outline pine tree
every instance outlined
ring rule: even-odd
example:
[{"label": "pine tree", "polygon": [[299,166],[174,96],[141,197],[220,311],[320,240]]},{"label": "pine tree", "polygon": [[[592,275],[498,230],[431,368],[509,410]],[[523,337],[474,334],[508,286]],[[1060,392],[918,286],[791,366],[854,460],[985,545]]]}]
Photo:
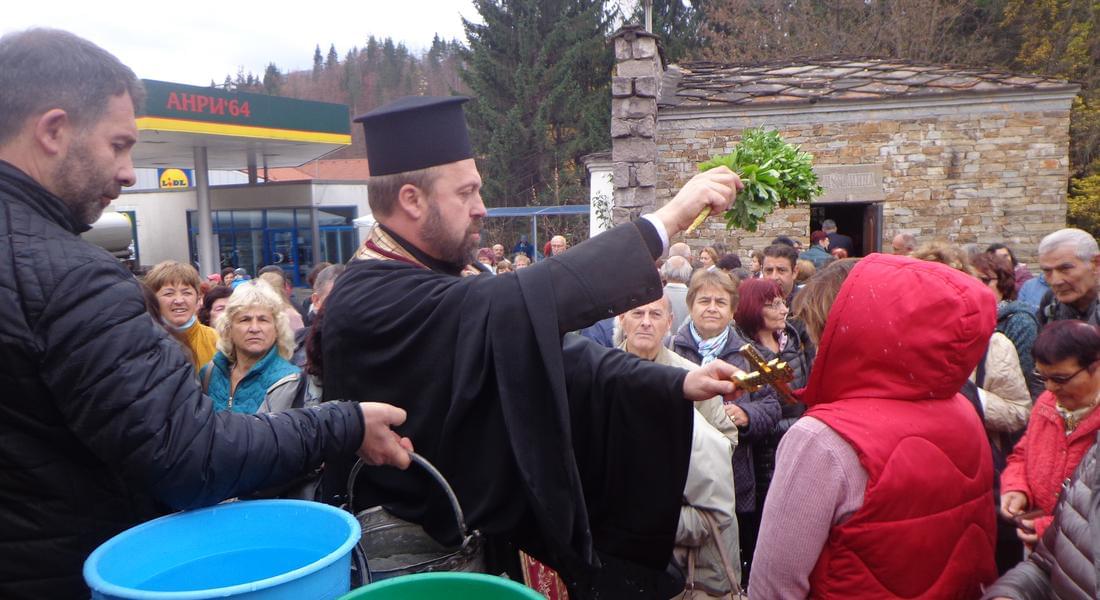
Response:
[{"label": "pine tree", "polygon": [[[702,21],[702,6],[706,0],[653,0],[652,16],[654,33],[660,36],[664,58],[670,63],[676,63],[697,52],[702,44],[700,25]],[[631,20],[638,24],[645,24],[643,3],[639,3]]]},{"label": "pine tree", "polygon": [[355,115],[359,114],[358,104],[361,95],[363,82],[359,62],[359,50],[354,47],[347,54],[345,58],[344,69],[342,81],[343,87],[348,99],[348,104],[352,114]]},{"label": "pine tree", "polygon": [[560,204],[584,199],[584,170],[578,159],[586,154],[609,147],[609,76],[612,58],[607,39],[611,22],[603,0],[474,0],[485,25],[464,21],[469,46],[463,78],[474,95],[468,111],[474,148],[484,157],[483,196],[489,205]]},{"label": "pine tree", "polygon": [[265,69],[262,81],[262,85],[265,92],[269,95],[279,95],[282,88],[282,83],[283,76],[273,61]]},{"label": "pine tree", "polygon": [[323,67],[323,57],[319,45],[316,45],[313,57],[312,80],[315,82],[319,80]]},{"label": "pine tree", "polygon": [[325,64],[325,70],[331,70],[338,66],[339,62],[337,53],[334,44],[330,44],[330,48],[328,52]]}]

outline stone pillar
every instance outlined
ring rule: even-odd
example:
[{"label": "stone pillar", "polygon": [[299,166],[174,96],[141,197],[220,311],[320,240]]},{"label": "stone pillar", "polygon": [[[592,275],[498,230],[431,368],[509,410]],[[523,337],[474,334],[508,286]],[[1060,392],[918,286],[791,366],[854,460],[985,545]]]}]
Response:
[{"label": "stone pillar", "polygon": [[611,132],[612,141],[613,219],[616,224],[627,221],[656,208],[656,174],[657,146],[655,138],[658,94],[663,65],[657,36],[647,32],[640,26],[625,26],[613,35],[616,62],[612,79],[612,99]]}]

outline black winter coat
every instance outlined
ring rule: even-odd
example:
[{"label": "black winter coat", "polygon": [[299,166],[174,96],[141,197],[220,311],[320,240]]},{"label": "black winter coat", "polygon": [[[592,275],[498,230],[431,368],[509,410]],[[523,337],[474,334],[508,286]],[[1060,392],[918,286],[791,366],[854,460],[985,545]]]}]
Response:
[{"label": "black winter coat", "polygon": [[262,416],[215,413],[210,401],[201,394],[192,367],[179,348],[149,317],[137,281],[107,252],[80,239],[76,233],[88,228],[75,222],[64,203],[10,164],[0,161],[0,391],[0,598],[88,598],[81,574],[83,561],[96,546],[122,530],[169,510],[199,507],[260,488],[285,483],[334,455],[355,452],[362,438],[362,419],[356,405],[335,403],[321,408]]},{"label": "black winter coat", "polygon": [[[762,506],[770,485],[774,472],[778,443],[787,430],[806,412],[806,406],[801,402],[789,404],[781,400],[781,416],[771,434],[753,443],[756,494],[758,503]],[[808,380],[813,357],[804,344],[795,326],[789,323],[786,327],[786,342],[777,357],[790,366],[794,374],[794,378],[788,385],[793,391],[805,387]],[[776,358],[776,354],[764,345],[755,340],[751,340],[754,346],[765,360]],[[738,329],[738,334],[745,339],[751,339]]]},{"label": "black winter coat", "polygon": [[986,591],[983,599],[1002,597],[1025,600],[1055,599],[1062,600],[1080,600],[1100,598],[1097,561],[1100,557],[1100,457],[1096,442],[1080,462],[1074,475],[1065,485],[1055,510],[1053,523],[1045,532],[1036,549],[1027,559],[1008,572]]}]

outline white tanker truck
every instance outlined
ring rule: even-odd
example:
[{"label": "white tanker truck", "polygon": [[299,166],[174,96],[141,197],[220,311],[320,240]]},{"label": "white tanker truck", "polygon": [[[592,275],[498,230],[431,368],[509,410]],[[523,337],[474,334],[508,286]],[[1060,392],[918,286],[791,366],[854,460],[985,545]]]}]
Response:
[{"label": "white tanker truck", "polygon": [[127,214],[112,211],[108,211],[103,213],[99,220],[92,224],[91,229],[80,235],[83,239],[103,248],[128,266],[133,267],[135,246],[133,238],[133,230],[130,218]]}]

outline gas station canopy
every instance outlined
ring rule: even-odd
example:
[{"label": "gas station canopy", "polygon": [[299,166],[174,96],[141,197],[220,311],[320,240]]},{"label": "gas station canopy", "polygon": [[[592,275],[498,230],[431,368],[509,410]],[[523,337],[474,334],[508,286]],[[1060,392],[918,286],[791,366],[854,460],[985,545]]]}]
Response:
[{"label": "gas station canopy", "polygon": [[143,79],[147,94],[145,106],[137,116],[138,141],[132,152],[134,167],[194,167],[198,206],[198,253],[202,273],[212,273],[218,270],[218,252],[214,246],[209,199],[208,170],[248,170],[250,183],[257,183],[257,169],[268,167],[295,167],[328,154],[351,143],[349,110],[346,105],[301,100]]},{"label": "gas station canopy", "polygon": [[192,163],[194,147],[206,147],[209,169],[244,169],[252,165],[276,167],[301,165],[351,143],[349,110],[343,105],[192,86],[151,80],[143,80],[147,93],[146,105],[137,118],[139,140],[133,151],[135,167],[181,167]]}]

